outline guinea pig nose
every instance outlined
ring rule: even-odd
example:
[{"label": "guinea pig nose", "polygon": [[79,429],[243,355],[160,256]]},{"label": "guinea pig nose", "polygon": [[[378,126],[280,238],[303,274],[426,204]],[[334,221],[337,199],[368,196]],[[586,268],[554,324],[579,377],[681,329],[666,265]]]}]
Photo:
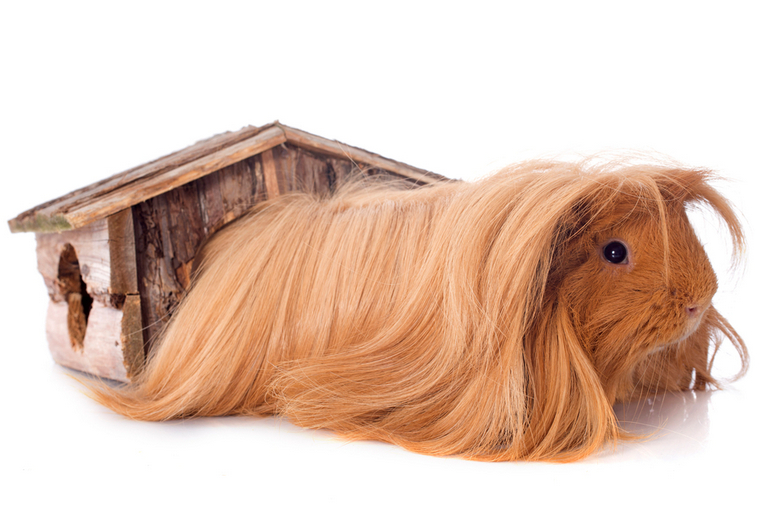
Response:
[{"label": "guinea pig nose", "polygon": [[685,306],[685,311],[688,317],[691,318],[696,318],[700,314],[701,310],[699,306]]},{"label": "guinea pig nose", "polygon": [[712,301],[708,298],[704,298],[706,299],[698,300],[688,301],[685,305],[684,309],[685,313],[689,318],[694,319],[699,318],[709,307]]}]

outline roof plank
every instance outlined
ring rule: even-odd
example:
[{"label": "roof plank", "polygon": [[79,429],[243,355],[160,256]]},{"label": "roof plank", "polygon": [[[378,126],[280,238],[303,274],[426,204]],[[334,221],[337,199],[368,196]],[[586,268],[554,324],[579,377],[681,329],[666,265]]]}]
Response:
[{"label": "roof plank", "polygon": [[182,150],[112,176],[27,210],[8,222],[11,232],[56,232],[78,228],[185,184],[247,158],[264,152],[287,141],[316,152],[349,159],[356,163],[368,164],[424,183],[447,179],[442,176],[395,161],[364,150],[318,136],[276,122],[260,127],[248,126],[236,132],[227,132],[199,142]]},{"label": "roof plank", "polygon": [[97,198],[121,186],[158,173],[162,173],[192,161],[253,136],[274,125],[274,123],[260,127],[247,126],[236,132],[226,132],[198,142],[190,146],[162,157],[119,173],[64,195],[25,211],[9,222],[12,231],[59,231],[71,228],[65,216],[70,208],[84,200]]},{"label": "roof plank", "polygon": [[326,139],[307,132],[280,124],[284,129],[288,141],[299,146],[318,152],[339,157],[345,157],[356,163],[366,163],[396,174],[427,184],[434,180],[450,180],[443,176],[396,161],[365,150],[332,140]]},{"label": "roof plank", "polygon": [[96,200],[86,200],[69,209],[66,218],[73,227],[77,228],[160,194],[190,182],[210,173],[277,146],[285,141],[284,133],[278,126],[272,126],[255,136],[174,169],[134,182],[123,185]]}]

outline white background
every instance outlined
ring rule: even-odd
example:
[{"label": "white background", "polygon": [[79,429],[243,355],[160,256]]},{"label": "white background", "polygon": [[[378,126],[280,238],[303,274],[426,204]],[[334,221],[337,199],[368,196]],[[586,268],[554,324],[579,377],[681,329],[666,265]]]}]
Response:
[{"label": "white background", "polygon": [[[455,178],[475,178],[506,162],[550,154],[626,149],[663,153],[692,165],[711,167],[732,181],[721,188],[744,213],[750,247],[745,270],[729,276],[717,227],[705,227],[708,248],[722,278],[715,304],[745,338],[753,359],[748,376],[718,393],[668,397],[624,416],[661,428],[656,439],[623,445],[577,464],[479,463],[414,455],[392,446],[369,442],[347,443],[327,433],[302,430],[280,419],[219,418],[162,424],[134,423],[100,408],[81,394],[77,383],[51,361],[43,335],[47,293],[36,269],[34,236],[0,230],[2,358],[0,369],[0,517],[32,518],[41,513],[63,517],[431,517],[675,517],[746,518],[777,515],[778,426],[775,373],[778,362],[778,148],[780,39],[773,2],[575,2],[481,3],[368,2],[167,4],[161,2],[95,3],[5,2],[0,10],[0,216],[4,221],[39,203],[220,132],[275,120]],[[734,352],[727,348],[718,365],[724,373],[734,367]]]}]

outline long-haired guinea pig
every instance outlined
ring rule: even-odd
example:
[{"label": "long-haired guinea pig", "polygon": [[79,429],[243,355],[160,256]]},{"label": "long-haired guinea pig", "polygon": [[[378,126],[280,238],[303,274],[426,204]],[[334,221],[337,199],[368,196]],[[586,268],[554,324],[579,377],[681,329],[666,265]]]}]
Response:
[{"label": "long-haired guinea pig", "polygon": [[420,453],[483,460],[577,460],[610,442],[629,437],[619,427],[612,404],[658,392],[718,386],[711,373],[713,358],[724,336],[734,344],[746,371],[748,354],[740,337],[710,303],[717,288],[716,276],[685,212],[694,205],[707,205],[727,224],[737,260],[744,247],[743,232],[731,206],[711,185],[709,171],[654,164],[537,161],[515,165],[479,182],[446,182],[411,190],[379,183],[353,183],[328,197],[294,192],[260,204],[250,214],[223,229],[206,246],[199,275],[158,342],[153,356],[136,382],[114,389],[93,385],[96,400],[133,419],[160,420],[197,416],[278,414],[303,427],[329,429],[349,439],[379,439]]}]

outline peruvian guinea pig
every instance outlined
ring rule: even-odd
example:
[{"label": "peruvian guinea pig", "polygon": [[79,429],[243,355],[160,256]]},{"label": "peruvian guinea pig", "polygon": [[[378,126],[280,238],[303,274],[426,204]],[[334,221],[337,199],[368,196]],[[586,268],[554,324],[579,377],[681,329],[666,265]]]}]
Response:
[{"label": "peruvian guinea pig", "polygon": [[612,405],[658,392],[718,387],[711,373],[713,359],[724,336],[737,348],[744,373],[749,359],[742,339],[710,303],[717,288],[716,275],[685,213],[691,206],[707,205],[727,224],[737,261],[745,247],[740,223],[729,203],[711,185],[711,172],[669,164],[590,161],[576,163],[541,161],[516,164],[478,182],[443,182],[416,189],[367,180],[349,183],[331,196],[291,193],[265,202],[217,234],[204,248],[199,274],[157,344],[153,355],[136,382],[114,389],[92,384],[95,399],[130,418],[155,421],[197,416],[279,414],[301,427],[329,429],[347,438],[384,440],[419,453],[483,460],[577,460],[611,442],[630,437],[618,424]]}]

